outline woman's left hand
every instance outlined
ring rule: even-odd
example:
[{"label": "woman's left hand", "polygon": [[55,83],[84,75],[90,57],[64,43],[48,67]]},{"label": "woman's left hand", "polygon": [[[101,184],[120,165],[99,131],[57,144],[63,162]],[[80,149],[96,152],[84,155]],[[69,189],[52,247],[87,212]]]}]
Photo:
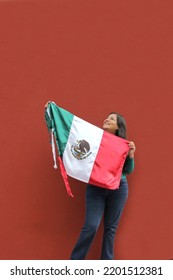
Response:
[{"label": "woman's left hand", "polygon": [[136,149],[136,147],[133,141],[130,141],[129,144],[130,149],[129,153],[129,157],[132,158],[134,158],[134,154]]}]

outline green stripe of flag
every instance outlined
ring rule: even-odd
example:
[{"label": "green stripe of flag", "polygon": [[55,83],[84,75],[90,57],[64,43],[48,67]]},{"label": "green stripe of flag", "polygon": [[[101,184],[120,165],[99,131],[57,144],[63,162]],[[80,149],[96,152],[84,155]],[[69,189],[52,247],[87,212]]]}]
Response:
[{"label": "green stripe of flag", "polygon": [[71,113],[59,107],[55,104],[51,102],[48,106],[49,106],[51,115],[55,116],[54,117],[54,122],[51,127],[55,127],[54,133],[57,143],[59,150],[60,157],[61,156],[62,156],[64,152],[68,139],[71,127],[73,120],[74,115]]}]

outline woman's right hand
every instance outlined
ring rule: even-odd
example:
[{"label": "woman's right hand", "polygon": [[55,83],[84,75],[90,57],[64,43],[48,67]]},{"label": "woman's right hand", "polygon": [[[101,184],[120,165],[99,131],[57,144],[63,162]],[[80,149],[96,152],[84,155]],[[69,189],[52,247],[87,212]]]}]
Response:
[{"label": "woman's right hand", "polygon": [[49,103],[48,101],[45,105],[45,108],[47,108]]}]

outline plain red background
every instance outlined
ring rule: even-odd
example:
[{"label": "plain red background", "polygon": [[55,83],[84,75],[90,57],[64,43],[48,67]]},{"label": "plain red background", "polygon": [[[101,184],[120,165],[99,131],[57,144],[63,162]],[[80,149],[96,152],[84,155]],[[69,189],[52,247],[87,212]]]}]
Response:
[{"label": "plain red background", "polygon": [[[86,185],[70,178],[71,185],[75,198],[68,197],[60,172],[54,169],[48,133],[44,120],[44,105],[49,100],[55,101],[59,106],[102,128],[102,122],[110,111],[119,111],[126,119],[128,130],[128,139],[135,141],[137,147],[134,173],[129,176],[129,197],[115,238],[115,255],[117,259],[173,259],[172,199],[173,195],[172,133],[173,49],[173,5],[172,1],[152,0],[121,0],[62,0],[50,1],[0,1],[0,97],[1,126],[0,211],[0,259],[68,259],[71,251],[76,241],[83,223]],[[87,257],[87,259],[99,259],[102,235],[102,224]]]}]

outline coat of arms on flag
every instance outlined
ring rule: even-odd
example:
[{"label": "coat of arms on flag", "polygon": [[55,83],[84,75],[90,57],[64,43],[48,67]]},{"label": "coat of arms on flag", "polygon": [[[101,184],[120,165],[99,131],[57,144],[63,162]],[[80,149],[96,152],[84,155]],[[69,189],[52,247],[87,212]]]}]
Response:
[{"label": "coat of arms on flag", "polygon": [[73,196],[69,184],[67,175],[83,182],[89,183],[103,188],[112,189],[117,189],[119,186],[123,167],[127,154],[129,150],[128,141],[112,134],[78,117],[64,109],[59,107],[53,102],[48,102],[48,105],[45,111],[45,119],[48,130],[51,134],[51,140],[54,163],[54,167],[57,168],[56,159],[56,148],[57,150],[61,173],[63,177],[69,195]]}]

